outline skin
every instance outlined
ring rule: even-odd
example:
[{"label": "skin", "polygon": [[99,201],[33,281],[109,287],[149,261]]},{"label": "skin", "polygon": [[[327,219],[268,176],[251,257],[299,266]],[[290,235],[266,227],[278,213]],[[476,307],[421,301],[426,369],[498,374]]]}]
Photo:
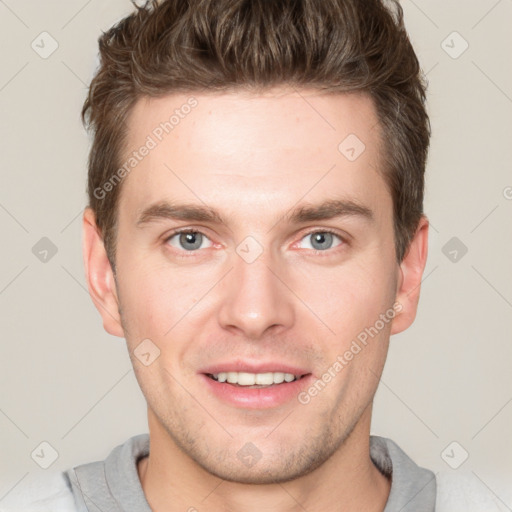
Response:
[{"label": "skin", "polygon": [[[84,257],[90,293],[108,332],[126,339],[136,376],[148,404],[150,456],[137,464],[142,486],[152,510],[160,512],[189,510],[243,511],[383,511],[391,484],[376,468],[368,455],[372,402],[386,358],[390,336],[406,329],[414,321],[427,254],[428,219],[422,218],[404,261],[397,263],[395,255],[392,200],[382,175],[381,134],[372,100],[364,94],[325,95],[313,90],[294,91],[282,88],[263,93],[193,94],[199,104],[125,177],[119,204],[115,277],[90,208],[84,214]],[[360,333],[399,301],[401,311],[305,406],[295,399],[267,409],[236,407],[213,395],[198,372],[209,364],[237,360],[285,362],[308,370],[313,381],[320,378]],[[128,122],[127,154],[142,145],[151,131],[192,96],[183,94],[138,100]],[[295,207],[340,198],[361,204],[373,212],[371,221],[358,214],[291,225],[284,217]],[[161,201],[177,201],[215,208],[226,223],[159,218],[137,225],[142,210]],[[193,228],[205,235],[202,245],[193,252],[182,247],[179,235],[169,240],[175,228]],[[349,161],[337,148],[348,134],[355,134],[367,147],[355,161]],[[235,250],[250,235],[264,248],[261,256],[248,264]],[[138,345],[148,337],[161,353],[148,367],[133,355]],[[260,461],[248,468],[236,454],[249,441],[261,452]],[[315,253],[313,232],[337,231],[331,244]]]}]

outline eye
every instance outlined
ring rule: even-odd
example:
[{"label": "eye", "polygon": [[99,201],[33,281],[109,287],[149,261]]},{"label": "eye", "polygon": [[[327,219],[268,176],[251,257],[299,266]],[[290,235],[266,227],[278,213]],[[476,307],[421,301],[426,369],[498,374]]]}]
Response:
[{"label": "eye", "polygon": [[301,241],[306,241],[306,246],[301,248],[312,249],[318,251],[324,251],[328,250],[332,248],[334,239],[338,239],[340,243],[336,245],[341,245],[344,241],[338,235],[333,232],[329,231],[318,231],[307,234]]},{"label": "eye", "polygon": [[[191,230],[183,230],[172,233],[165,241],[177,249],[183,249],[187,251],[194,251],[198,249],[209,247],[213,244],[211,242],[202,232]],[[203,246],[204,242],[208,245]]]}]

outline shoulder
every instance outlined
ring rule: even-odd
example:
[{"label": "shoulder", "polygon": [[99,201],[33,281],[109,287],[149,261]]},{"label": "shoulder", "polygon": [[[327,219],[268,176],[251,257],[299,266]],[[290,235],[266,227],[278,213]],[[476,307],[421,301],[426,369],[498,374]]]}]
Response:
[{"label": "shoulder", "polygon": [[0,503],[0,512],[46,512],[72,512],[76,510],[75,503],[68,479],[63,472],[55,472],[35,477],[29,475],[5,496]]},{"label": "shoulder", "polygon": [[498,512],[510,510],[505,504],[507,499],[511,499],[512,496],[507,497],[505,496],[501,497],[493,491],[479,478],[474,473],[468,472],[441,471],[436,474],[437,489],[436,512]]},{"label": "shoulder", "polygon": [[417,503],[421,495],[421,504],[429,504],[437,512],[498,512],[511,511],[512,497],[512,489],[510,485],[510,477],[502,476],[486,482],[473,471],[442,470],[435,474],[431,471],[417,466],[401,449],[392,439],[370,436],[370,453],[373,461],[382,472],[392,474],[392,486],[388,503],[390,510],[406,510],[396,506],[397,499],[401,505],[404,495],[407,502],[414,505],[414,510],[418,510]]}]

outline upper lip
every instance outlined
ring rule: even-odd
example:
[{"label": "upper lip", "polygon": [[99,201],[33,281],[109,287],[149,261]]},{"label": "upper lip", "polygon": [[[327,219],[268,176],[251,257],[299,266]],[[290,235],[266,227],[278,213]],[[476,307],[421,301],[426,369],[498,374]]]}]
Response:
[{"label": "upper lip", "polygon": [[261,362],[257,363],[253,362],[237,360],[237,361],[224,362],[210,365],[202,369],[199,373],[208,374],[212,375],[224,372],[231,372],[262,373],[279,372],[292,374],[298,376],[309,374],[310,372],[303,367],[295,366],[286,363],[276,362]]}]

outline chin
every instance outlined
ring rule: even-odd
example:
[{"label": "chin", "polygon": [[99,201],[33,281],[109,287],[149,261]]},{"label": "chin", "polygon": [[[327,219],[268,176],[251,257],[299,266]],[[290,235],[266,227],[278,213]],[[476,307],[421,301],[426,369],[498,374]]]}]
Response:
[{"label": "chin", "polygon": [[221,465],[216,465],[210,464],[202,465],[205,470],[212,475],[229,482],[241,484],[260,485],[282,484],[299,478],[305,476],[314,470],[324,462],[319,460],[315,465],[296,466],[292,467],[288,466],[284,467],[281,462],[274,464],[268,462],[264,465],[261,459],[260,461],[250,468],[228,467],[225,462]]},{"label": "chin", "polygon": [[260,452],[252,443],[248,443],[238,451],[229,450],[212,453],[205,457],[198,453],[188,453],[195,462],[211,475],[233,483],[257,485],[282,484],[305,476],[314,471],[330,458],[339,445],[327,436],[320,436],[315,439],[309,439],[297,451],[297,446],[288,446],[272,447],[271,442],[266,455],[264,449]]}]

